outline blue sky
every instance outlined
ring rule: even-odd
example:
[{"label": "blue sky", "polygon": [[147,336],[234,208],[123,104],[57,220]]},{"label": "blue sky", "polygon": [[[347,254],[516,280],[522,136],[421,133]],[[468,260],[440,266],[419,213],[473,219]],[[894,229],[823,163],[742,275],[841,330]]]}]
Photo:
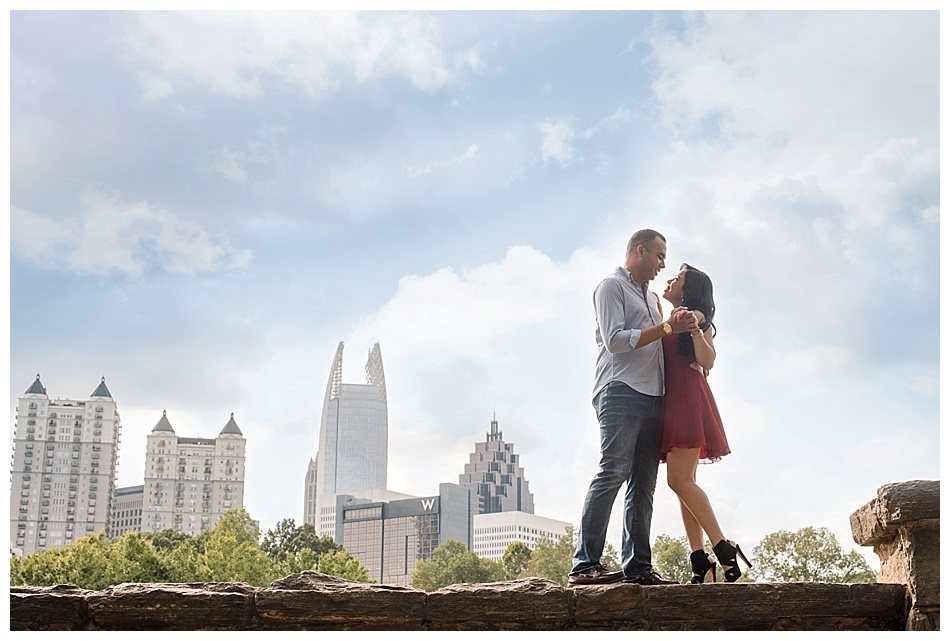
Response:
[{"label": "blue sky", "polygon": [[[710,379],[734,454],[698,472],[727,535],[750,548],[769,532],[824,525],[851,549],[849,516],[887,483],[939,475],[939,15],[931,12],[468,12],[260,13],[15,11],[10,16],[10,413],[38,372],[53,397],[86,398],[104,375],[124,420],[119,485],[142,483],[145,437],[165,411],[179,435],[214,437],[233,414],[248,440],[246,507],[266,531],[284,517],[301,521],[306,463],[315,454],[323,395],[337,342],[345,340],[345,380],[361,383],[367,350],[380,341],[390,399],[390,490],[431,496],[440,482],[454,482],[494,414],[522,459],[539,514],[576,523],[598,456],[597,424],[590,403],[596,345],[590,292],[621,259],[628,236],[648,226],[667,235],[669,264],[652,287],[659,292],[684,261],[705,270],[715,282],[719,358]],[[661,466],[653,531],[679,537],[683,529]],[[619,548],[619,510],[609,539]]]}]

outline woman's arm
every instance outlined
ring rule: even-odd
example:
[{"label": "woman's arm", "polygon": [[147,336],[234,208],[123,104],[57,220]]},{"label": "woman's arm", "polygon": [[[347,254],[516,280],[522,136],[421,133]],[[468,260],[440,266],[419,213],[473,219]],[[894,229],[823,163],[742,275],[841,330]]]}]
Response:
[{"label": "woman's arm", "polygon": [[712,369],[716,356],[716,352],[713,344],[713,340],[711,328],[707,328],[707,332],[698,331],[691,334],[695,354],[696,362],[707,372]]}]

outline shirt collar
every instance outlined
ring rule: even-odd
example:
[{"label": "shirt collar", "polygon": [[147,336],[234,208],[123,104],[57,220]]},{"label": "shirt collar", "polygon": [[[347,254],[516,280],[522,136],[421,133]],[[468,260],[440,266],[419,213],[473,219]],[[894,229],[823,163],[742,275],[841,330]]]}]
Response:
[{"label": "shirt collar", "polygon": [[642,289],[648,287],[649,281],[646,281],[642,284],[638,284],[633,278],[631,273],[624,267],[620,266],[619,268],[626,276],[632,284]]}]

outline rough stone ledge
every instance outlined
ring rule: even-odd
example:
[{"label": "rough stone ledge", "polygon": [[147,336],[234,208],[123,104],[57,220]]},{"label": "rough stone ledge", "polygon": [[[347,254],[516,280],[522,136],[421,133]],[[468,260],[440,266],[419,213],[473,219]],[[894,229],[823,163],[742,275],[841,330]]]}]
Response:
[{"label": "rough stone ledge", "polygon": [[908,526],[920,522],[921,526],[939,526],[940,504],[940,482],[932,480],[914,480],[905,482],[884,485],[877,490],[877,498],[869,502],[850,515],[852,534],[856,543],[863,546],[870,546],[893,539],[901,526]]},{"label": "rough stone ledge", "polygon": [[309,571],[276,581],[267,588],[255,588],[243,583],[195,584],[124,584],[100,591],[87,591],[73,586],[11,587],[10,630],[903,630],[907,622],[907,587],[897,584],[770,583],[645,586],[622,584],[565,588],[539,577],[492,584],[453,585],[431,593],[405,587],[355,583]]}]

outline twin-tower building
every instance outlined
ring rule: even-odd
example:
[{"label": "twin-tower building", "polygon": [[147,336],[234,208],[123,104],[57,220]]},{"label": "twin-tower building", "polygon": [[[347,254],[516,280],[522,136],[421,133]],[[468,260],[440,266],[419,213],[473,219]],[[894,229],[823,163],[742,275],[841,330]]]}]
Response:
[{"label": "twin-tower building", "polygon": [[122,427],[118,408],[103,378],[87,399],[52,398],[38,375],[19,401],[16,409],[11,476],[10,553],[20,557],[70,544],[88,534],[104,532],[112,538],[130,531],[155,533],[169,528],[192,536],[211,528],[227,510],[244,507],[245,439],[232,414],[215,438],[191,437],[177,434],[165,412],[147,436],[146,459],[141,486],[115,487]]}]

